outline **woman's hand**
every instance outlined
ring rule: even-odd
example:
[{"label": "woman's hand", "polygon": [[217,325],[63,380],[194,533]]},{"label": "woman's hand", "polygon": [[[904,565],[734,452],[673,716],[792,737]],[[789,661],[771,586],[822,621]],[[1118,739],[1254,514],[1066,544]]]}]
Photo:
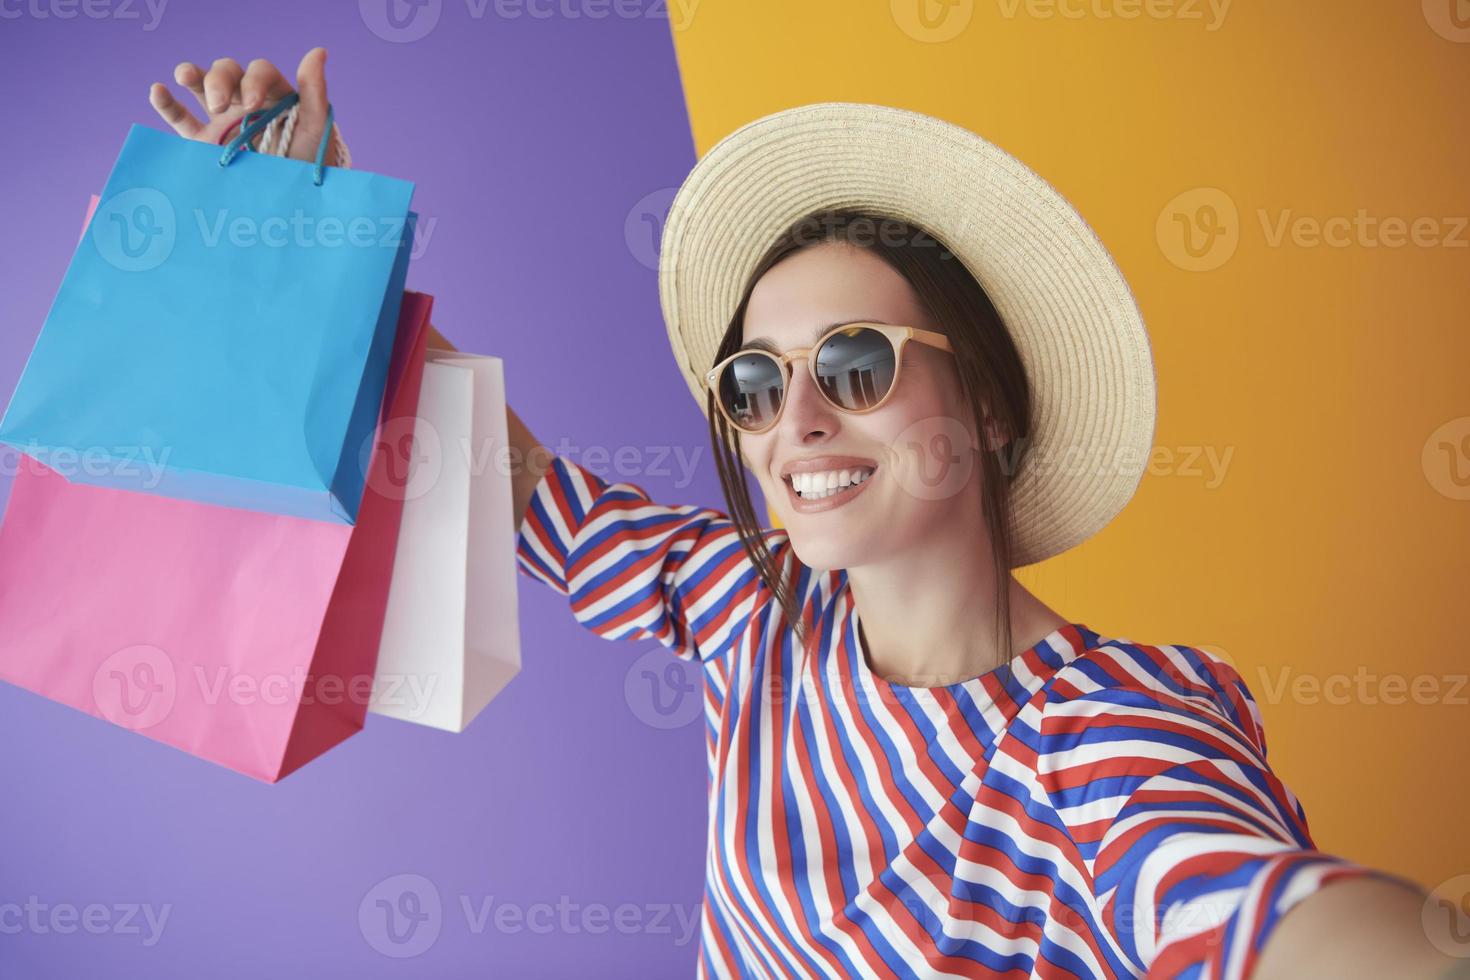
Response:
[{"label": "woman's hand", "polygon": [[[162,117],[180,136],[216,144],[222,135],[247,113],[269,107],[293,91],[291,85],[276,66],[263,59],[252,60],[244,70],[232,57],[215,60],[207,72],[191,62],[180,63],[173,72],[176,83],[190,90],[207,116],[203,122],[175,98],[167,86],[156,82],[150,87],[149,101]],[[303,57],[297,69],[296,88],[301,98],[287,156],[300,160],[314,160],[325,130],[328,101],[325,78],[326,49],[317,46]]]}]

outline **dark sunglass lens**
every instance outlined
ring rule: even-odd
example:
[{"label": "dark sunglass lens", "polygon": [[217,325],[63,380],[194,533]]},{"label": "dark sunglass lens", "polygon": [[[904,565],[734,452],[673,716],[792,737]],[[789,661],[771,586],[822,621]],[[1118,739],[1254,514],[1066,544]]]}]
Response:
[{"label": "dark sunglass lens", "polygon": [[739,357],[725,367],[719,378],[719,397],[724,408],[739,427],[752,430],[764,429],[777,415],[784,392],[784,372],[776,360],[764,354],[751,353]]},{"label": "dark sunglass lens", "polygon": [[865,327],[858,327],[838,332],[829,338],[817,352],[816,371],[819,384],[828,398],[841,407],[851,410],[860,410],[876,404],[887,394],[894,380],[895,358],[893,347],[884,333]]}]

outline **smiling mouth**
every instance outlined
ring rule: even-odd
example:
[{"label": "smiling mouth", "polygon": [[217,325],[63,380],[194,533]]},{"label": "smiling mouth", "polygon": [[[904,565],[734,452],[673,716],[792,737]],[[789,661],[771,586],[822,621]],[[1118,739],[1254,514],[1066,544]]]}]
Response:
[{"label": "smiling mouth", "polygon": [[848,469],[790,474],[783,479],[799,499],[806,501],[815,501],[851,493],[869,479],[875,471],[875,467],[859,467]]}]

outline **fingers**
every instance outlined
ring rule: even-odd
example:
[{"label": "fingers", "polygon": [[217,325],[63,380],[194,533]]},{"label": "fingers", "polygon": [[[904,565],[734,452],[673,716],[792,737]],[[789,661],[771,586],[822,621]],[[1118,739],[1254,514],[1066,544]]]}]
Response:
[{"label": "fingers", "polygon": [[308,114],[307,118],[324,121],[328,103],[325,76],[327,53],[324,47],[315,47],[302,58],[297,71],[297,90],[300,94],[301,111]]},{"label": "fingers", "polygon": [[203,124],[183,105],[177,101],[167,87],[161,83],[154,83],[149,89],[149,101],[162,118],[182,137],[192,138],[203,128]]},{"label": "fingers", "polygon": [[290,83],[272,63],[264,59],[255,59],[249,63],[240,84],[242,107],[247,113],[280,99],[292,91]]},{"label": "fingers", "polygon": [[[193,62],[180,62],[174,70],[174,81],[190,91],[209,117],[203,122],[176,100],[165,85],[154,85],[150,90],[150,102],[163,119],[181,136],[192,138],[201,132],[225,125],[233,117],[273,104],[290,93],[293,87],[278,68],[266,59],[254,59],[245,70],[233,58],[221,58],[214,61],[206,72]],[[325,131],[328,105],[325,76],[326,50],[318,46],[307,53],[298,65],[296,87],[300,94],[300,106],[288,155],[300,159],[313,159]]]},{"label": "fingers", "polygon": [[221,114],[239,99],[239,87],[243,77],[243,70],[233,58],[222,58],[215,61],[204,78],[203,84],[206,108],[213,115]]},{"label": "fingers", "polygon": [[317,150],[326,132],[326,117],[328,105],[325,76],[326,49],[317,47],[308,52],[301,61],[297,71],[297,88],[300,98],[297,121],[287,154],[294,159],[311,160],[315,158]]},{"label": "fingers", "polygon": [[182,62],[175,68],[174,75],[175,81],[189,90],[195,97],[201,109],[209,111],[203,86],[204,72],[193,62]]}]

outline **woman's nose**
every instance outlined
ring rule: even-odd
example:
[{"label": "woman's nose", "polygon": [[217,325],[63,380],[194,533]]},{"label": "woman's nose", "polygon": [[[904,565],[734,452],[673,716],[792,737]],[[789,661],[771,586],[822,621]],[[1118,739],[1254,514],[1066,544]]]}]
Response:
[{"label": "woman's nose", "polygon": [[798,369],[793,371],[787,388],[785,405],[780,425],[784,437],[796,443],[806,445],[822,442],[834,435],[840,426],[836,411],[821,393],[807,371]]}]

